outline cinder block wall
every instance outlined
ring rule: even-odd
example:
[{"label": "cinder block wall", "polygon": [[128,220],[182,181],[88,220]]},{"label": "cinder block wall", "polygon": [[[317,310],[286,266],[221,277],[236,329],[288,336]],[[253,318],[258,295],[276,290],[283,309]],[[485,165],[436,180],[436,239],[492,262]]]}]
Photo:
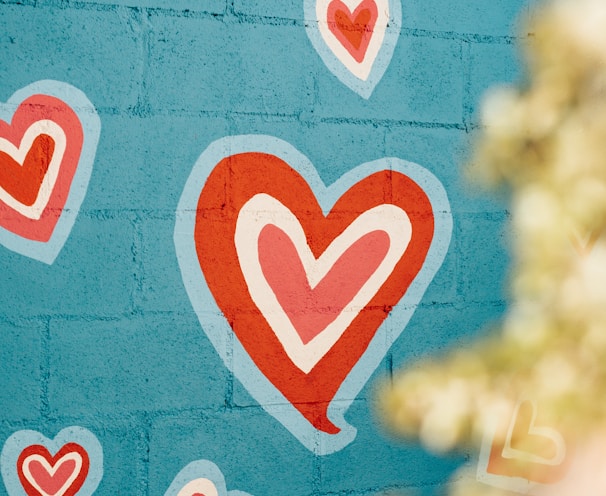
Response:
[{"label": "cinder block wall", "polygon": [[[481,94],[493,83],[517,79],[520,70],[516,54],[515,17],[533,7],[520,0],[402,0],[402,30],[390,64],[368,101],[358,96],[329,72],[307,37],[303,20],[303,1],[253,0],[0,0],[0,102],[32,82],[51,78],[81,89],[96,108],[101,121],[100,139],[88,189],[69,238],[52,266],[0,247],[0,446],[14,432],[30,428],[51,438],[63,428],[75,425],[87,428],[98,438],[104,450],[104,475],[96,495],[163,495],[177,473],[192,460],[209,459],[222,470],[229,490],[241,490],[255,496],[368,495],[406,489],[406,494],[437,494],[466,455],[438,458],[413,443],[391,440],[375,422],[372,402],[374,382],[420,357],[462,345],[501,315],[505,308],[507,206],[503,200],[475,191],[460,178],[460,166],[477,123],[476,112]],[[273,417],[268,415],[229,372],[201,328],[184,287],[173,243],[176,207],[195,160],[213,140],[237,134],[266,134],[285,140],[310,159],[327,185],[361,163],[392,156],[417,163],[431,171],[444,185],[451,204],[454,228],[448,255],[411,320],[348,411],[346,419],[359,430],[355,441],[334,455],[316,456],[305,448]]]}]

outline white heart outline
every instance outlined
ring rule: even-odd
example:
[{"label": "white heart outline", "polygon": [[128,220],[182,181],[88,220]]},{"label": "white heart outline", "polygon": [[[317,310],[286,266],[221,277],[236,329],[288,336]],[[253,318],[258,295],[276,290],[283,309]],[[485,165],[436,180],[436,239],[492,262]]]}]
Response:
[{"label": "white heart outline", "polygon": [[[228,368],[266,412],[278,419],[306,448],[318,455],[326,455],[340,450],[353,441],[357,430],[345,420],[344,414],[408,323],[447,253],[452,233],[452,217],[446,192],[438,179],[430,172],[417,164],[393,157],[389,157],[365,163],[352,169],[328,187],[324,184],[312,163],[290,144],[276,137],[265,135],[240,135],[224,137],[211,143],[198,158],[186,183],[177,208],[174,235],[175,249],[185,288],[203,330]],[[342,430],[337,434],[329,434],[315,429],[309,422],[258,369],[236,336],[210,291],[197,257],[194,235],[198,198],[207,179],[217,164],[226,157],[249,152],[269,153],[283,160],[303,177],[313,192],[324,215],[328,214],[337,200],[356,183],[377,171],[393,170],[408,176],[424,191],[430,202],[434,217],[434,235],[423,265],[404,295],[377,329],[366,350],[344,380],[327,409],[327,414],[331,422]],[[225,343],[232,343],[233,348],[228,349]]]},{"label": "white heart outline", "polygon": [[[48,462],[45,457],[37,454],[30,455],[23,460],[22,469],[24,476],[35,489],[43,496],[63,496],[65,493],[71,486],[74,481],[79,475],[81,470],[82,470],[83,460],[80,454],[76,452],[65,453],[52,467]],[[64,462],[70,460],[75,461],[76,466],[72,474],[68,478],[58,492],[51,494],[46,493],[46,491],[42,489],[30,470],[29,465],[32,461],[38,461],[50,475],[52,478],[57,471]]]},{"label": "white heart outline", "polygon": [[30,125],[24,134],[18,147],[16,147],[6,139],[0,137],[0,151],[5,153],[22,166],[34,140],[42,134],[49,135],[55,143],[55,148],[46,173],[39,190],[35,201],[31,206],[25,205],[14,198],[4,189],[0,185],[0,200],[24,216],[37,221],[41,216],[48,203],[56,182],[67,144],[67,138],[62,128],[53,121],[49,120],[39,120]]},{"label": "white heart outline", "polygon": [[[330,72],[353,91],[365,99],[369,99],[376,86],[389,66],[399,38],[402,22],[401,5],[399,0],[388,0],[388,21],[384,31],[380,45],[365,78],[358,77],[354,72],[361,70],[360,68],[353,72],[351,61],[356,62],[333,34],[322,34],[326,30],[330,31],[326,23],[328,18],[324,14],[323,9],[318,9],[317,2],[324,2],[328,0],[304,0],[304,19],[306,31],[312,45]],[[348,53],[340,59],[339,53],[343,50]],[[371,55],[368,51],[371,47],[369,45],[364,61]],[[327,43],[327,39],[335,41]]]},{"label": "white heart outline", "polygon": [[17,461],[23,450],[32,445],[40,445],[45,447],[51,455],[55,454],[65,445],[72,442],[78,444],[87,452],[89,459],[89,470],[82,486],[78,492],[78,496],[90,496],[94,493],[103,477],[103,466],[104,460],[102,446],[94,434],[89,430],[79,426],[73,426],[62,429],[53,439],[47,438],[39,432],[31,430],[21,430],[14,433],[6,440],[0,454],[0,472],[9,496],[29,496],[25,492],[20,480],[16,469]]},{"label": "white heart outline", "polygon": [[[412,234],[412,227],[408,215],[398,207],[386,204],[375,207],[362,213],[338,236],[334,239],[317,260],[306,243],[306,236],[296,216],[278,200],[266,194],[257,194],[247,201],[241,209],[236,222],[235,243],[240,265],[252,299],[270,325],[288,356],[299,369],[307,374],[339,339],[360,311],[372,298],[391,274],[409,244]],[[264,276],[258,260],[258,240],[261,230],[268,224],[275,225],[288,235],[293,242],[306,272],[310,285],[313,289],[324,277],[337,260],[352,243],[371,231],[380,230],[386,232],[390,239],[390,246],[386,255],[370,278],[364,283],[353,299],[326,328],[305,345],[301,339]]]},{"label": "white heart outline", "polygon": [[47,242],[43,242],[27,239],[0,226],[0,244],[15,252],[47,264],[52,265],[68,238],[77,217],[88,188],[99,140],[101,128],[101,122],[94,106],[82,91],[75,87],[64,82],[52,80],[42,80],[31,84],[15,92],[6,103],[0,102],[0,120],[10,123],[15,112],[22,102],[36,94],[54,97],[61,100],[74,111],[78,118],[82,127],[83,137],[82,147],[77,167],[72,179],[68,195],[62,211],[50,238]]}]

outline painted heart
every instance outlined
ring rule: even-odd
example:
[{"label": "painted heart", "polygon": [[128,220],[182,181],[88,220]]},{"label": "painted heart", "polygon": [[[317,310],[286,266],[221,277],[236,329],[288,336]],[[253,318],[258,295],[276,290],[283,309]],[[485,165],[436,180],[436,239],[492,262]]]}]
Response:
[{"label": "painted heart", "polygon": [[32,445],[23,450],[17,461],[17,472],[22,485],[28,495],[45,496],[72,496],[78,493],[84,482],[88,473],[90,463],[87,452],[79,445],[75,443],[69,443],[63,446],[53,457],[43,445]]},{"label": "painted heart", "polygon": [[398,39],[401,25],[401,9],[399,0],[305,0],[305,9],[306,31],[313,45],[331,72],[345,84],[364,98],[369,98],[376,85],[382,77],[390,62]]},{"label": "painted heart", "polygon": [[[478,469],[478,479],[488,484],[525,494],[532,492],[534,486],[552,485],[562,480],[566,473],[569,462],[566,443],[562,435],[553,427],[541,424],[537,419],[538,408],[536,402],[524,398],[516,406],[509,418],[505,418],[487,430],[481,451]],[[502,437],[496,435],[500,430],[504,435],[504,442],[494,441]]]},{"label": "painted heart", "polygon": [[[439,182],[426,169],[394,158],[363,164],[327,189],[308,160],[286,143],[267,136],[239,136],[214,142],[194,166],[179,205],[174,237],[183,279],[203,328],[226,363],[258,402],[310,449],[323,454],[342,448],[355,437],[355,431],[341,416],[372,373],[411,316],[447,251],[452,226],[447,198]],[[226,352],[223,344],[232,333],[236,337],[233,350]]]},{"label": "painted heart", "polygon": [[0,456],[0,466],[5,485],[10,496],[61,496],[90,495],[95,491],[103,475],[103,458],[101,445],[90,431],[80,427],[71,427],[61,431],[52,441],[37,432],[25,430],[14,433],[6,442]]},{"label": "painted heart", "polygon": [[15,93],[6,104],[0,104],[0,242],[12,250],[50,264],[56,257],[68,236],[87,188],[99,136],[100,122],[93,106],[82,92],[64,83],[53,81],[39,81]]},{"label": "painted heart", "polygon": [[251,496],[250,494],[240,491],[227,491],[224,476],[218,467],[212,462],[205,460],[199,460],[189,464],[183,469],[178,474],[165,494],[165,496]]}]

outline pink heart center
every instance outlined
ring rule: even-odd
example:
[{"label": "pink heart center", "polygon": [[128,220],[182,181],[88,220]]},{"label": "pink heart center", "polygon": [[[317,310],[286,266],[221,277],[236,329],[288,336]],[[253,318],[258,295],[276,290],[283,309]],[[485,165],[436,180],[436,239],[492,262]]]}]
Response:
[{"label": "pink heart center", "polygon": [[340,0],[335,0],[329,4],[328,12],[329,28],[341,43],[358,63],[363,62],[375,26],[378,15],[377,7],[374,0],[364,0],[352,13],[346,5]]},{"label": "pink heart center", "polygon": [[40,462],[36,460],[32,460],[29,464],[29,470],[33,478],[39,486],[42,489],[50,496],[57,494],[64,486],[69,478],[73,474],[76,469],[76,461],[69,459],[62,462],[53,475],[50,474],[45,466]]},{"label": "pink heart center", "polygon": [[304,267],[294,244],[286,233],[274,225],[269,224],[261,230],[258,240],[259,261],[266,280],[304,344],[308,343],[336,319],[377,269],[388,253],[390,242],[389,236],[385,231],[377,230],[365,234],[347,248],[330,269],[314,288],[311,287]]}]

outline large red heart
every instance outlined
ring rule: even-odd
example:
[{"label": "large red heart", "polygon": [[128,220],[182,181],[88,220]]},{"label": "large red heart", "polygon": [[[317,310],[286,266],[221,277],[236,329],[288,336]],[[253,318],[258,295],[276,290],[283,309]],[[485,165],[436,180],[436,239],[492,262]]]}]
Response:
[{"label": "large red heart", "polygon": [[[315,428],[331,435],[340,431],[328,418],[326,409],[346,377],[364,353],[380,325],[403,296],[423,266],[434,235],[434,215],[429,198],[420,186],[405,174],[390,170],[374,172],[345,191],[325,217],[310,186],[301,175],[280,158],[269,153],[245,152],[223,158],[210,173],[198,198],[194,232],[195,248],[200,267],[212,295],[238,339],[260,371]],[[317,261],[343,238],[347,245],[334,256],[332,265],[325,270],[319,284],[326,280],[334,289],[336,280],[342,278],[347,300],[382,261],[386,244],[380,228],[373,229],[373,212],[401,212],[409,219],[411,235],[394,264],[380,285],[362,306],[352,311],[351,319],[334,343],[306,370],[292,360],[280,337],[281,330],[272,328],[267,309],[256,304],[250,288],[255,282],[254,272],[242,271],[243,240],[252,239],[240,234],[254,218],[256,210],[262,218],[263,211],[249,206],[259,199],[281,205],[295,217],[305,235],[305,243]],[[289,309],[288,294],[290,283],[299,291],[305,284],[299,263],[302,255],[291,247],[294,235],[284,235],[270,227],[250,250],[267,256],[257,264],[266,275],[261,277],[279,296],[278,301],[286,313],[318,312],[318,297]],[[328,290],[319,299],[329,307],[334,304],[330,317],[315,316],[315,321],[299,334],[301,341],[311,340],[325,332],[322,328],[346,303]],[[272,247],[281,250],[285,271],[294,281],[280,281],[277,269],[271,268]],[[358,226],[363,235],[348,237],[352,226]],[[369,260],[360,260],[365,249],[371,252]],[[348,267],[366,270],[366,274],[353,273]]]},{"label": "large red heart", "polygon": [[340,0],[333,0],[328,7],[327,16],[329,29],[347,50],[356,61],[360,63],[364,60],[373,32],[378,16],[377,6],[374,0],[365,0],[360,3],[352,13],[348,7]]},{"label": "large red heart", "polygon": [[53,457],[43,445],[31,445],[24,449],[19,456],[17,462],[17,471],[19,479],[25,491],[28,496],[75,496],[83,485],[89,472],[90,462],[88,454],[84,448],[76,443],[66,443]]},{"label": "large red heart", "polygon": [[0,226],[17,235],[33,241],[45,242],[49,240],[65,206],[69,192],[80,158],[84,137],[82,125],[76,113],[62,100],[48,95],[36,94],[21,102],[9,123],[0,120]]}]

